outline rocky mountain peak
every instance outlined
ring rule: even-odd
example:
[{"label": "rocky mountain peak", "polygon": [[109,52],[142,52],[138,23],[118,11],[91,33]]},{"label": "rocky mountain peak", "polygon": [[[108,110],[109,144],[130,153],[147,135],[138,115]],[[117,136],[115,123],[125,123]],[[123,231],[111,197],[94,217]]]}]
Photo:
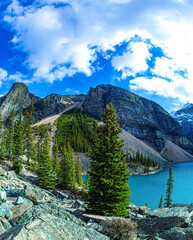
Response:
[{"label": "rocky mountain peak", "polygon": [[109,102],[113,102],[112,103],[119,117],[119,122],[123,125],[125,130],[126,130],[134,136],[142,140],[148,144],[154,147],[156,150],[161,151],[165,145],[167,139],[168,139],[181,146],[187,148],[181,145],[181,143],[187,142],[182,139],[183,137],[183,132],[181,126],[173,119],[169,113],[158,104],[124,89],[110,85],[103,85],[105,84],[97,86],[96,88],[90,88],[90,89],[83,104],[83,109],[90,114],[95,117],[100,118],[102,115],[104,109]]}]

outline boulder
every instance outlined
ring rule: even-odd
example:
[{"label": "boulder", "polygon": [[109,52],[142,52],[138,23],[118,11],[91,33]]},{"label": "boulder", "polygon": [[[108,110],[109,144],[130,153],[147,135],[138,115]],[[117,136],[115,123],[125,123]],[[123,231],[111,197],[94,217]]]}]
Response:
[{"label": "boulder", "polygon": [[0,176],[7,176],[7,171],[5,171],[1,166],[0,168]]},{"label": "boulder", "polygon": [[18,217],[19,217],[25,212],[33,206],[33,203],[32,202],[28,200],[28,203],[27,201],[22,204],[13,206],[12,209],[12,214],[13,212],[12,216],[14,222]]},{"label": "boulder", "polygon": [[15,171],[8,171],[8,176],[6,177],[10,180],[15,179],[17,179],[17,177],[15,173]]},{"label": "boulder", "polygon": [[12,213],[13,215],[12,210],[13,204],[2,203],[0,206],[0,217],[9,219],[12,218]]},{"label": "boulder", "polygon": [[6,191],[0,191],[0,202],[6,202],[7,198],[7,196]]},{"label": "boulder", "polygon": [[109,238],[94,230],[88,227],[85,223],[68,213],[61,205],[49,203],[43,203],[45,204],[35,205],[24,213],[21,218],[19,218],[15,225],[6,232],[1,235],[1,239],[24,240],[38,239],[39,240],[47,239],[52,240],[80,240],[80,239],[84,240],[88,239],[99,240],[109,240]]},{"label": "boulder", "polygon": [[83,201],[79,200],[75,200],[72,204],[71,206],[72,208],[81,209],[85,209],[86,207],[86,206]]},{"label": "boulder", "polygon": [[24,194],[26,198],[30,200],[34,203],[36,204],[44,202],[45,194],[46,196],[45,192],[40,189],[36,187],[28,186],[26,186],[25,190],[25,194]]},{"label": "boulder", "polygon": [[52,193],[53,195],[54,193],[54,197],[55,196],[59,199],[63,201],[66,201],[68,199],[68,195],[67,194],[57,190],[53,190]]},{"label": "boulder", "polygon": [[8,229],[12,227],[12,226],[8,220],[4,218],[5,219],[0,219],[0,235],[4,232],[8,230]]},{"label": "boulder", "polygon": [[192,240],[193,238],[193,226],[189,226],[191,227],[183,228],[175,227],[168,230],[164,232],[159,234],[160,237],[164,239],[170,240],[174,239],[181,240]]},{"label": "boulder", "polygon": [[16,201],[15,204],[18,205],[23,204],[24,203],[24,199],[20,196],[19,196]]}]

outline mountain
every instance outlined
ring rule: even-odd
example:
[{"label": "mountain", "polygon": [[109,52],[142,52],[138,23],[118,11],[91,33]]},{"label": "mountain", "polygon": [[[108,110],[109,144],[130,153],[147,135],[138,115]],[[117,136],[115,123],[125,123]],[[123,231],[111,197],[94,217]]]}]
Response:
[{"label": "mountain", "polygon": [[14,107],[15,107],[15,111],[19,111],[22,107],[24,109],[28,107],[31,104],[32,98],[34,102],[34,117],[36,121],[48,116],[54,115],[60,113],[66,109],[74,104],[81,102],[85,99],[85,95],[61,95],[53,94],[49,95],[42,99],[38,97],[33,94],[29,93],[27,86],[23,83],[15,83],[10,90],[6,96],[0,98],[0,113],[2,117],[3,120],[6,120],[9,116],[13,108]]},{"label": "mountain", "polygon": [[172,115],[175,120],[178,121],[181,126],[182,126],[183,130],[187,137],[193,140],[193,104],[189,103],[189,104],[184,105],[181,109],[173,113],[173,115]]},{"label": "mountain", "polygon": [[192,142],[185,137],[183,130],[179,123],[174,120],[168,112],[156,103],[133,93],[127,90],[117,87],[110,85],[100,85],[95,88],[91,88],[86,97],[82,107],[85,111],[95,117],[100,118],[102,115],[103,110],[110,101],[114,106],[119,117],[119,121],[123,126],[123,128],[136,137],[141,140],[150,145],[155,149],[160,152],[165,146],[167,138],[173,142],[184,149],[189,151],[192,153],[193,146]]},{"label": "mountain", "polygon": [[58,114],[62,112],[66,109],[73,105],[81,102],[85,99],[85,95],[82,94],[78,95],[64,95],[52,94],[50,95],[49,95],[35,104],[34,105],[35,110],[34,111],[34,117],[36,120],[40,120],[43,118],[53,115]]},{"label": "mountain", "polygon": [[15,107],[15,111],[17,111],[21,109],[21,108],[25,108],[29,106],[33,98],[35,104],[37,102],[42,98],[36,96],[33,94],[29,93],[27,86],[23,83],[15,83],[10,90],[6,96],[0,98],[0,113],[2,117],[3,120],[7,120],[6,119],[10,114],[13,108]]}]

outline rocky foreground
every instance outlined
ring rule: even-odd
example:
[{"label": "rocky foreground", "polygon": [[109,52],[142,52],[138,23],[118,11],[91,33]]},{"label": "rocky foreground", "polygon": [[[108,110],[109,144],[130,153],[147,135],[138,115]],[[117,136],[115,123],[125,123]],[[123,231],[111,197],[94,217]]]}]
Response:
[{"label": "rocky foreground", "polygon": [[193,205],[176,204],[169,208],[152,210],[147,207],[138,207],[132,204],[128,206],[129,214],[124,218],[114,219],[116,218],[108,217],[86,214],[86,206],[81,197],[73,194],[68,191],[63,192],[54,190],[52,191],[47,191],[39,187],[34,185],[29,181],[22,179],[21,176],[16,176],[15,172],[6,170],[0,167],[0,237],[1,240],[34,240],[40,240],[44,239],[51,240],[69,239],[78,240],[93,240],[124,239],[133,239],[137,240],[146,239],[159,240],[163,239],[168,240],[189,240],[193,239]]}]

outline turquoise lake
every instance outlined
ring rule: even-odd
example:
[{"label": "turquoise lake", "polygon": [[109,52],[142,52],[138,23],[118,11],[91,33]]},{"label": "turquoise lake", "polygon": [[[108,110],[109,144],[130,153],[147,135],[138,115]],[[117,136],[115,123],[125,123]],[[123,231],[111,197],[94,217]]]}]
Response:
[{"label": "turquoise lake", "polygon": [[[160,172],[153,175],[141,176],[130,176],[129,185],[133,196],[131,202],[138,206],[142,206],[148,203],[148,207],[155,209],[157,208],[161,195],[163,194],[165,200],[165,194],[167,187],[167,180],[169,176],[169,168],[167,167]],[[173,166],[174,189],[173,190],[172,197],[173,203],[187,203],[189,204],[193,202],[193,162],[182,162],[180,163],[174,163]]]}]

